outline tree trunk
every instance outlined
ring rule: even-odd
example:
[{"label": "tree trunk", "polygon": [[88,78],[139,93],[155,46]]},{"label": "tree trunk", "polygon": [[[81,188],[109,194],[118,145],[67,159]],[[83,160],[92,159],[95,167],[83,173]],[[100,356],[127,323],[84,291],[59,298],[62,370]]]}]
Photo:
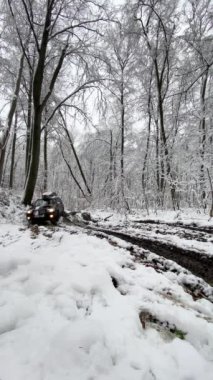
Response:
[{"label": "tree trunk", "polygon": [[205,173],[204,160],[205,156],[206,136],[206,126],[205,105],[205,97],[207,85],[208,77],[208,70],[202,79],[201,90],[201,115],[202,115],[200,123],[200,131],[201,135],[200,142],[200,156],[201,160],[200,173],[200,179],[201,195],[201,199],[202,205],[205,210],[206,206],[206,200],[205,179]]},{"label": "tree trunk", "polygon": [[[149,149],[150,141],[151,123],[152,118],[151,114],[150,105],[151,99],[151,95],[149,91],[148,106],[148,127],[147,125],[148,132],[147,136],[146,149],[145,153],[143,166],[142,171],[142,186],[143,194],[145,202],[147,213],[149,213],[149,210],[148,199],[146,195],[146,180],[145,176],[146,174],[147,164]],[[150,85],[151,87],[151,82]]]},{"label": "tree trunk", "polygon": [[50,27],[51,23],[51,15],[53,3],[49,4],[48,1],[47,6],[44,28],[42,37],[41,46],[39,50],[39,56],[37,66],[35,72],[33,83],[33,95],[34,115],[32,129],[31,157],[30,162],[29,169],[26,181],[24,194],[23,201],[24,204],[31,204],[37,179],[38,171],[39,167],[40,151],[41,129],[42,113],[44,106],[43,102],[41,105],[41,97],[45,64],[46,54],[49,36]]},{"label": "tree trunk", "polygon": [[[165,131],[164,118],[164,99],[162,95],[162,79],[159,74],[158,65],[156,58],[154,61],[156,77],[156,81],[158,98],[158,107],[160,123],[160,137],[161,145],[165,162],[165,169],[166,177],[169,183],[169,185],[171,196],[173,208],[175,211],[176,207],[175,203],[176,195],[176,191],[175,187],[173,183],[173,178],[172,178],[170,161],[169,156],[169,152],[167,144],[167,139]],[[163,197],[164,189],[164,185],[165,179],[163,174],[163,182],[161,188],[162,195]],[[161,157],[161,162],[162,166],[161,167],[164,175],[164,170],[163,157]]]},{"label": "tree trunk", "polygon": [[33,196],[36,183],[39,165],[40,151],[40,133],[41,121],[42,113],[40,107],[38,109],[34,110],[34,117],[33,132],[32,136],[31,153],[31,157],[28,175],[27,177],[24,196],[23,201],[24,204],[31,204],[31,203]]},{"label": "tree trunk", "polygon": [[121,156],[120,160],[121,174],[121,190],[122,196],[124,199],[124,135],[125,119],[124,121],[125,114],[124,103],[123,86],[123,82],[122,84],[121,101]]},{"label": "tree trunk", "polygon": [[61,117],[63,121],[63,124],[66,135],[67,135],[70,146],[73,153],[79,170],[85,186],[87,191],[89,195],[90,197],[91,195],[91,190],[89,186],[88,185],[86,178],[84,174],[84,172],[79,159],[71,137],[66,125],[66,122],[61,112],[60,113]]},{"label": "tree trunk", "polygon": [[[27,123],[26,144],[25,166],[25,173],[26,179],[28,174],[29,169],[31,154],[31,142],[32,124],[32,100],[33,82],[33,78],[30,78],[30,83],[28,97],[28,104]],[[31,76],[34,74],[30,73]]]},{"label": "tree trunk", "polygon": [[84,192],[83,189],[82,189],[80,184],[76,178],[69,163],[66,158],[64,154],[62,146],[61,141],[59,141],[59,145],[60,149],[63,159],[66,164],[70,174],[77,186],[80,191],[80,192],[86,200],[88,200],[87,197]]},{"label": "tree trunk", "polygon": [[110,191],[110,203],[112,206],[113,189],[113,137],[112,130],[110,130],[110,143],[109,160],[109,175]]},{"label": "tree trunk", "polygon": [[22,75],[24,63],[24,54],[22,54],[20,61],[18,74],[17,77],[15,89],[13,97],[8,116],[7,121],[7,125],[3,134],[2,140],[0,142],[0,186],[1,184],[4,166],[5,156],[7,145],[8,140],[12,125],[13,117],[15,113],[18,99],[21,82]]},{"label": "tree trunk", "polygon": [[124,153],[125,133],[125,114],[124,95],[124,91],[123,72],[122,74],[121,93],[120,103],[121,107],[121,151],[120,164],[120,168],[121,172],[120,175],[121,197],[121,201],[125,209],[130,210],[129,205],[127,201],[125,196],[124,183],[125,176],[124,173]]},{"label": "tree trunk", "polygon": [[15,115],[14,132],[13,137],[12,146],[11,161],[10,174],[9,188],[12,189],[13,187],[14,171],[15,154],[16,144],[16,139],[17,123],[17,111]]},{"label": "tree trunk", "polygon": [[47,126],[44,130],[44,152],[43,150],[44,156],[44,183],[43,190],[44,192],[47,191],[48,185],[48,154],[47,149],[48,137]]},{"label": "tree trunk", "polygon": [[209,180],[210,187],[211,201],[210,211],[209,213],[211,219],[213,216],[213,186],[209,170],[207,167],[207,172]]}]

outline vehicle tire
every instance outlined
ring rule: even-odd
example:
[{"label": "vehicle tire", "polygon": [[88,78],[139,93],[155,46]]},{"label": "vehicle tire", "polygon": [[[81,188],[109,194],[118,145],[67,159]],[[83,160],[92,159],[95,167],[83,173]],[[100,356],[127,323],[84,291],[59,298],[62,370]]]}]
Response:
[{"label": "vehicle tire", "polygon": [[51,220],[52,225],[57,225],[57,221],[59,220],[55,219],[52,219],[54,220]]},{"label": "vehicle tire", "polygon": [[59,220],[59,213],[57,212],[54,219],[52,221],[51,219],[51,223],[54,225],[57,225],[57,223]]}]

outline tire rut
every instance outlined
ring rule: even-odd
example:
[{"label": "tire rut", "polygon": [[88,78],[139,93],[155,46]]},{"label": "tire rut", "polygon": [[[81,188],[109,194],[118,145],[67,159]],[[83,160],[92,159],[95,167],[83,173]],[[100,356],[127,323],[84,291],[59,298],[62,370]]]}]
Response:
[{"label": "tire rut", "polygon": [[139,246],[139,247],[150,251],[154,253],[167,259],[175,261],[175,262],[188,270],[198,277],[200,277],[210,285],[213,285],[213,256],[208,256],[199,252],[182,248],[171,244],[165,243],[161,241],[153,240],[146,238],[137,237],[120,232],[106,229],[98,228],[94,228],[90,226],[85,227],[90,230],[102,232],[109,235],[119,238],[129,243]]},{"label": "tire rut", "polygon": [[165,225],[171,227],[180,227],[187,230],[197,231],[198,232],[213,233],[213,227],[209,226],[210,227],[206,226],[204,227],[196,225],[196,223],[194,223],[191,225],[188,224],[188,225],[181,222],[172,223],[154,220],[150,219],[146,219],[148,220],[133,220],[133,222],[139,224],[143,224],[160,225]]},{"label": "tire rut", "polygon": [[167,259],[171,260],[175,262],[184,268],[190,271],[194,275],[203,279],[207,283],[211,286],[213,286],[213,256],[209,256],[204,253],[179,247],[159,240],[153,240],[148,238],[142,237],[138,237],[121,232],[99,227],[89,225],[84,222],[72,222],[67,218],[67,224],[74,225],[81,228],[85,229],[89,231],[100,232],[116,237],[141,248],[147,250]]}]

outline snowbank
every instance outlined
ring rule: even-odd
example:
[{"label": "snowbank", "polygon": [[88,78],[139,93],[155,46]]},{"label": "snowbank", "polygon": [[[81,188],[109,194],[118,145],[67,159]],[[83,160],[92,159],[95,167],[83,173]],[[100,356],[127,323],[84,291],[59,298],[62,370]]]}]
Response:
[{"label": "snowbank", "polygon": [[3,223],[11,222],[16,223],[22,223],[26,220],[25,216],[24,207],[21,203],[21,197],[16,195],[11,191],[7,189],[7,190],[0,188],[0,224]]},{"label": "snowbank", "polygon": [[[157,273],[153,269],[133,262],[131,257],[125,249],[113,247],[106,241],[70,229],[70,233],[59,229],[41,227],[33,231],[20,229],[14,225],[2,223],[0,234],[0,379],[5,380],[65,380],[69,379],[88,380],[174,380],[199,379],[211,380],[213,371],[213,325],[212,321],[213,305],[207,300],[194,301],[176,282],[174,278]],[[139,317],[141,311],[156,317],[160,324],[146,321],[144,329]],[[176,333],[171,334],[165,326],[175,326]],[[180,330],[185,339],[180,339]]]}]

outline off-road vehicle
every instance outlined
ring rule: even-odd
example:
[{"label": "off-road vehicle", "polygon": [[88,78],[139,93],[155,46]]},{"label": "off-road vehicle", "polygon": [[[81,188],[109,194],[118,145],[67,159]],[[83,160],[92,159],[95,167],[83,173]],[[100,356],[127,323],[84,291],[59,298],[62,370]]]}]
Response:
[{"label": "off-road vehicle", "polygon": [[62,201],[57,195],[54,191],[50,193],[45,193],[43,194],[41,199],[37,199],[36,201],[32,203],[31,207],[27,210],[26,215],[28,222],[32,224],[41,222],[45,221],[49,221],[53,224],[57,223],[60,217],[64,215],[64,206]]}]

